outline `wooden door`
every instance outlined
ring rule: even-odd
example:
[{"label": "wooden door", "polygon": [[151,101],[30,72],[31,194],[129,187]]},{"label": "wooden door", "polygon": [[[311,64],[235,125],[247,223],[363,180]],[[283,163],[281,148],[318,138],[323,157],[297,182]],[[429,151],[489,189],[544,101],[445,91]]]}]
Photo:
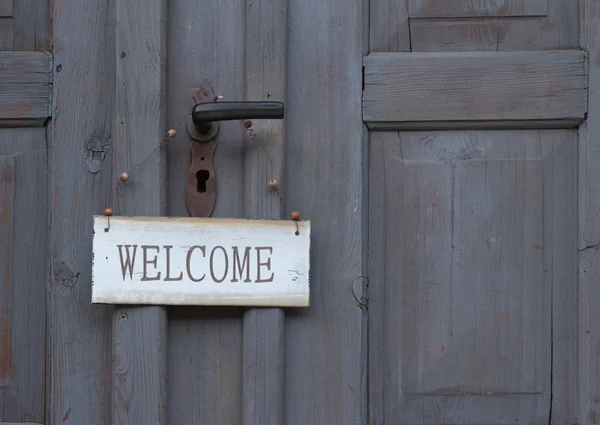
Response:
[{"label": "wooden door", "polygon": [[49,50],[48,4],[44,1],[4,0],[0,2],[0,424],[24,422],[42,424],[45,420],[45,371],[48,228],[47,204],[49,187],[47,130],[46,126],[50,113],[52,71]]},{"label": "wooden door", "polygon": [[370,131],[369,142],[369,418],[371,424],[549,424],[596,423],[589,403],[598,389],[595,380],[597,353],[589,359],[590,325],[580,314],[588,310],[589,292],[590,239],[598,221],[590,175],[590,149],[596,142],[589,136],[600,118],[591,108],[596,103],[598,51],[591,51],[588,76],[588,53],[578,48],[588,34],[597,50],[598,7],[569,0],[498,1],[370,0],[369,54],[364,59],[363,118]]}]

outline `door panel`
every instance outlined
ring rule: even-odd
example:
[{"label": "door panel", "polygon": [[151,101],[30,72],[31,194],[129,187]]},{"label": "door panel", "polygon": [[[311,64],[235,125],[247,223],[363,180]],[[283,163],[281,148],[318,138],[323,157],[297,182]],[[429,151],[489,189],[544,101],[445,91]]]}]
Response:
[{"label": "door panel", "polygon": [[576,322],[565,307],[552,311],[553,296],[564,302],[575,302],[576,238],[575,194],[576,180],[577,134],[572,130],[540,131],[422,132],[373,132],[370,145],[370,277],[373,283],[370,295],[370,341],[372,398],[380,398],[375,414],[386,423],[549,423],[552,366],[561,370],[554,378],[554,386],[565,398],[557,401],[559,411],[575,407],[566,390],[570,390],[568,376],[576,373],[572,350],[552,346],[552,332],[576,332]]},{"label": "door panel", "polygon": [[0,237],[2,241],[0,254],[0,423],[25,421],[42,423],[44,419],[46,295],[45,281],[47,274],[47,163],[45,137],[45,128],[25,128],[21,129],[0,129]]},{"label": "door panel", "polygon": [[409,0],[409,18],[445,18],[468,17],[478,16],[485,17],[539,16],[547,16],[548,0],[435,0]]}]

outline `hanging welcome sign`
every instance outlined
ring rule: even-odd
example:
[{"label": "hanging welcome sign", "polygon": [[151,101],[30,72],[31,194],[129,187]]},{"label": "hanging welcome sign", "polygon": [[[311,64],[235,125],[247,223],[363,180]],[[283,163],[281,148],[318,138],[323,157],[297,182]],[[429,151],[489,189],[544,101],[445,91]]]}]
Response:
[{"label": "hanging welcome sign", "polygon": [[309,281],[310,221],[226,219],[211,218],[119,217],[94,216],[92,303],[129,304],[309,307]]}]

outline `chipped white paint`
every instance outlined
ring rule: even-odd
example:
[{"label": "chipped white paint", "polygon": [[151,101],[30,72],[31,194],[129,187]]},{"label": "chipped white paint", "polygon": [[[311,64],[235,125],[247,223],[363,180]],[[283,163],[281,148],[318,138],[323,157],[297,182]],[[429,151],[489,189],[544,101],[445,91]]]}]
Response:
[{"label": "chipped white paint", "polygon": [[262,220],[199,218],[129,217],[110,217],[110,230],[106,233],[109,221],[106,216],[94,216],[92,287],[92,302],[116,304],[267,306],[290,307],[309,307],[309,281],[310,221],[298,221],[299,234],[296,236],[296,224],[290,220]]}]

